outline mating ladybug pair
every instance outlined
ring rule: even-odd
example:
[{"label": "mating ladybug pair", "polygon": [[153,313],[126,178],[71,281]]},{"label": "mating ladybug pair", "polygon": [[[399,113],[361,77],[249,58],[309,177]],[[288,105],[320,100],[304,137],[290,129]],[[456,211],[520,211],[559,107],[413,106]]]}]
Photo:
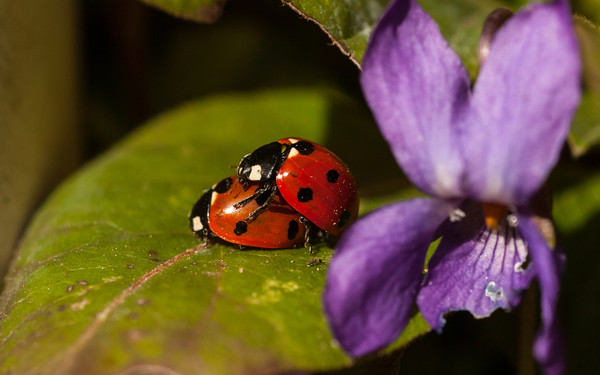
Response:
[{"label": "mating ladybug pair", "polygon": [[310,247],[311,239],[325,234],[340,235],[357,216],[359,203],[355,180],[346,166],[335,154],[316,143],[297,138],[285,138],[263,146],[243,157],[235,175],[223,179],[202,195],[192,208],[190,215],[190,228],[200,238],[218,237],[236,245],[264,248],[285,248],[303,245]]}]

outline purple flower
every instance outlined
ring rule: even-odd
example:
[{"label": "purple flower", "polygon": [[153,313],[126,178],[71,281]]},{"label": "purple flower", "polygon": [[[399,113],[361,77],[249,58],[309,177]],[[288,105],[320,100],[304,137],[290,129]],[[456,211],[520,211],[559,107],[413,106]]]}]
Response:
[{"label": "purple flower", "polygon": [[[431,196],[387,205],[367,215],[352,226],[341,239],[329,268],[324,303],[332,330],[344,349],[356,357],[386,346],[398,337],[408,322],[415,300],[428,325],[441,332],[446,312],[468,309],[475,317],[486,317],[499,308],[508,310],[519,304],[523,292],[535,277],[540,285],[542,325],[534,346],[534,355],[547,374],[560,373],[565,365],[556,314],[562,256],[544,232],[531,204],[557,160],[580,96],[580,62],[568,4],[565,0],[531,5],[507,20],[494,36],[485,62],[472,89],[468,75],[460,60],[443,39],[436,24],[415,0],[397,0],[390,5],[374,31],[364,59],[361,81],[366,99],[397,161],[416,186]],[[428,245],[439,236],[442,240],[423,273]]]}]

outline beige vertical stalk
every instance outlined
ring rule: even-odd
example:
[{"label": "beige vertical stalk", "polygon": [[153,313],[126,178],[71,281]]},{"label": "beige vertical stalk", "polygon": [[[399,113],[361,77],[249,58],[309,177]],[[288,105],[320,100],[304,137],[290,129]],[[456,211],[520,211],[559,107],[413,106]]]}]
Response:
[{"label": "beige vertical stalk", "polygon": [[51,189],[75,167],[80,159],[80,149],[81,143],[78,119],[78,113],[80,96],[78,92],[79,64],[78,47],[77,0],[46,0],[34,1],[0,0],[0,278],[4,274],[25,225],[32,213]]}]

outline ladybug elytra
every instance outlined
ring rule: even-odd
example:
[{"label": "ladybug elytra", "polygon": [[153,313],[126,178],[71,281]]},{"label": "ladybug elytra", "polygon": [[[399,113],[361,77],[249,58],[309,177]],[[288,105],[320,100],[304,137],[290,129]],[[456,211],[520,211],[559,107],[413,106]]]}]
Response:
[{"label": "ladybug elytra", "polygon": [[[268,198],[266,193],[255,195],[261,184],[250,183],[243,187],[236,175],[223,179],[202,195],[193,207],[190,214],[190,228],[198,237],[207,239],[217,237],[231,243],[243,246],[266,248],[288,248],[305,244],[308,227],[303,221],[301,215],[284,201],[278,193],[272,198],[268,206],[258,215],[251,220],[246,220],[250,214],[264,204],[264,200]],[[246,199],[252,196],[254,198],[246,204],[241,206],[235,206],[238,201]]]},{"label": "ladybug elytra", "polygon": [[298,138],[284,138],[263,146],[242,158],[237,169],[237,174],[223,179],[202,195],[194,205],[189,217],[190,228],[198,237],[207,239],[217,237],[228,242],[242,246],[269,248],[280,248],[295,247],[304,243],[312,253],[311,238],[322,238],[325,234],[340,235],[357,216],[359,200],[355,181],[348,168],[334,153],[313,142]]},{"label": "ladybug elytra", "polygon": [[[254,194],[262,194],[268,191],[271,193],[265,201],[264,208],[260,207],[251,214],[250,219],[260,214],[262,209],[267,208],[269,203],[279,192],[287,203],[319,228],[333,235],[340,235],[357,216],[358,212],[359,200],[355,181],[347,166],[334,154],[324,147],[310,141],[298,138],[284,138],[263,146],[242,158],[237,171],[239,181],[243,184],[260,182],[264,185]],[[240,201],[238,205],[244,205],[245,201]]]}]

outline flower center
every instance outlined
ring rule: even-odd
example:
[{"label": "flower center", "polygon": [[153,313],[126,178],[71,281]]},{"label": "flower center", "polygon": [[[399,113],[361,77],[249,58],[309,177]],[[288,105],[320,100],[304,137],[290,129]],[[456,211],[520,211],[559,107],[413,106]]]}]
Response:
[{"label": "flower center", "polygon": [[482,207],[486,225],[490,230],[497,231],[500,224],[500,221],[506,217],[508,213],[508,208],[506,205],[494,203],[486,203],[482,203]]}]

